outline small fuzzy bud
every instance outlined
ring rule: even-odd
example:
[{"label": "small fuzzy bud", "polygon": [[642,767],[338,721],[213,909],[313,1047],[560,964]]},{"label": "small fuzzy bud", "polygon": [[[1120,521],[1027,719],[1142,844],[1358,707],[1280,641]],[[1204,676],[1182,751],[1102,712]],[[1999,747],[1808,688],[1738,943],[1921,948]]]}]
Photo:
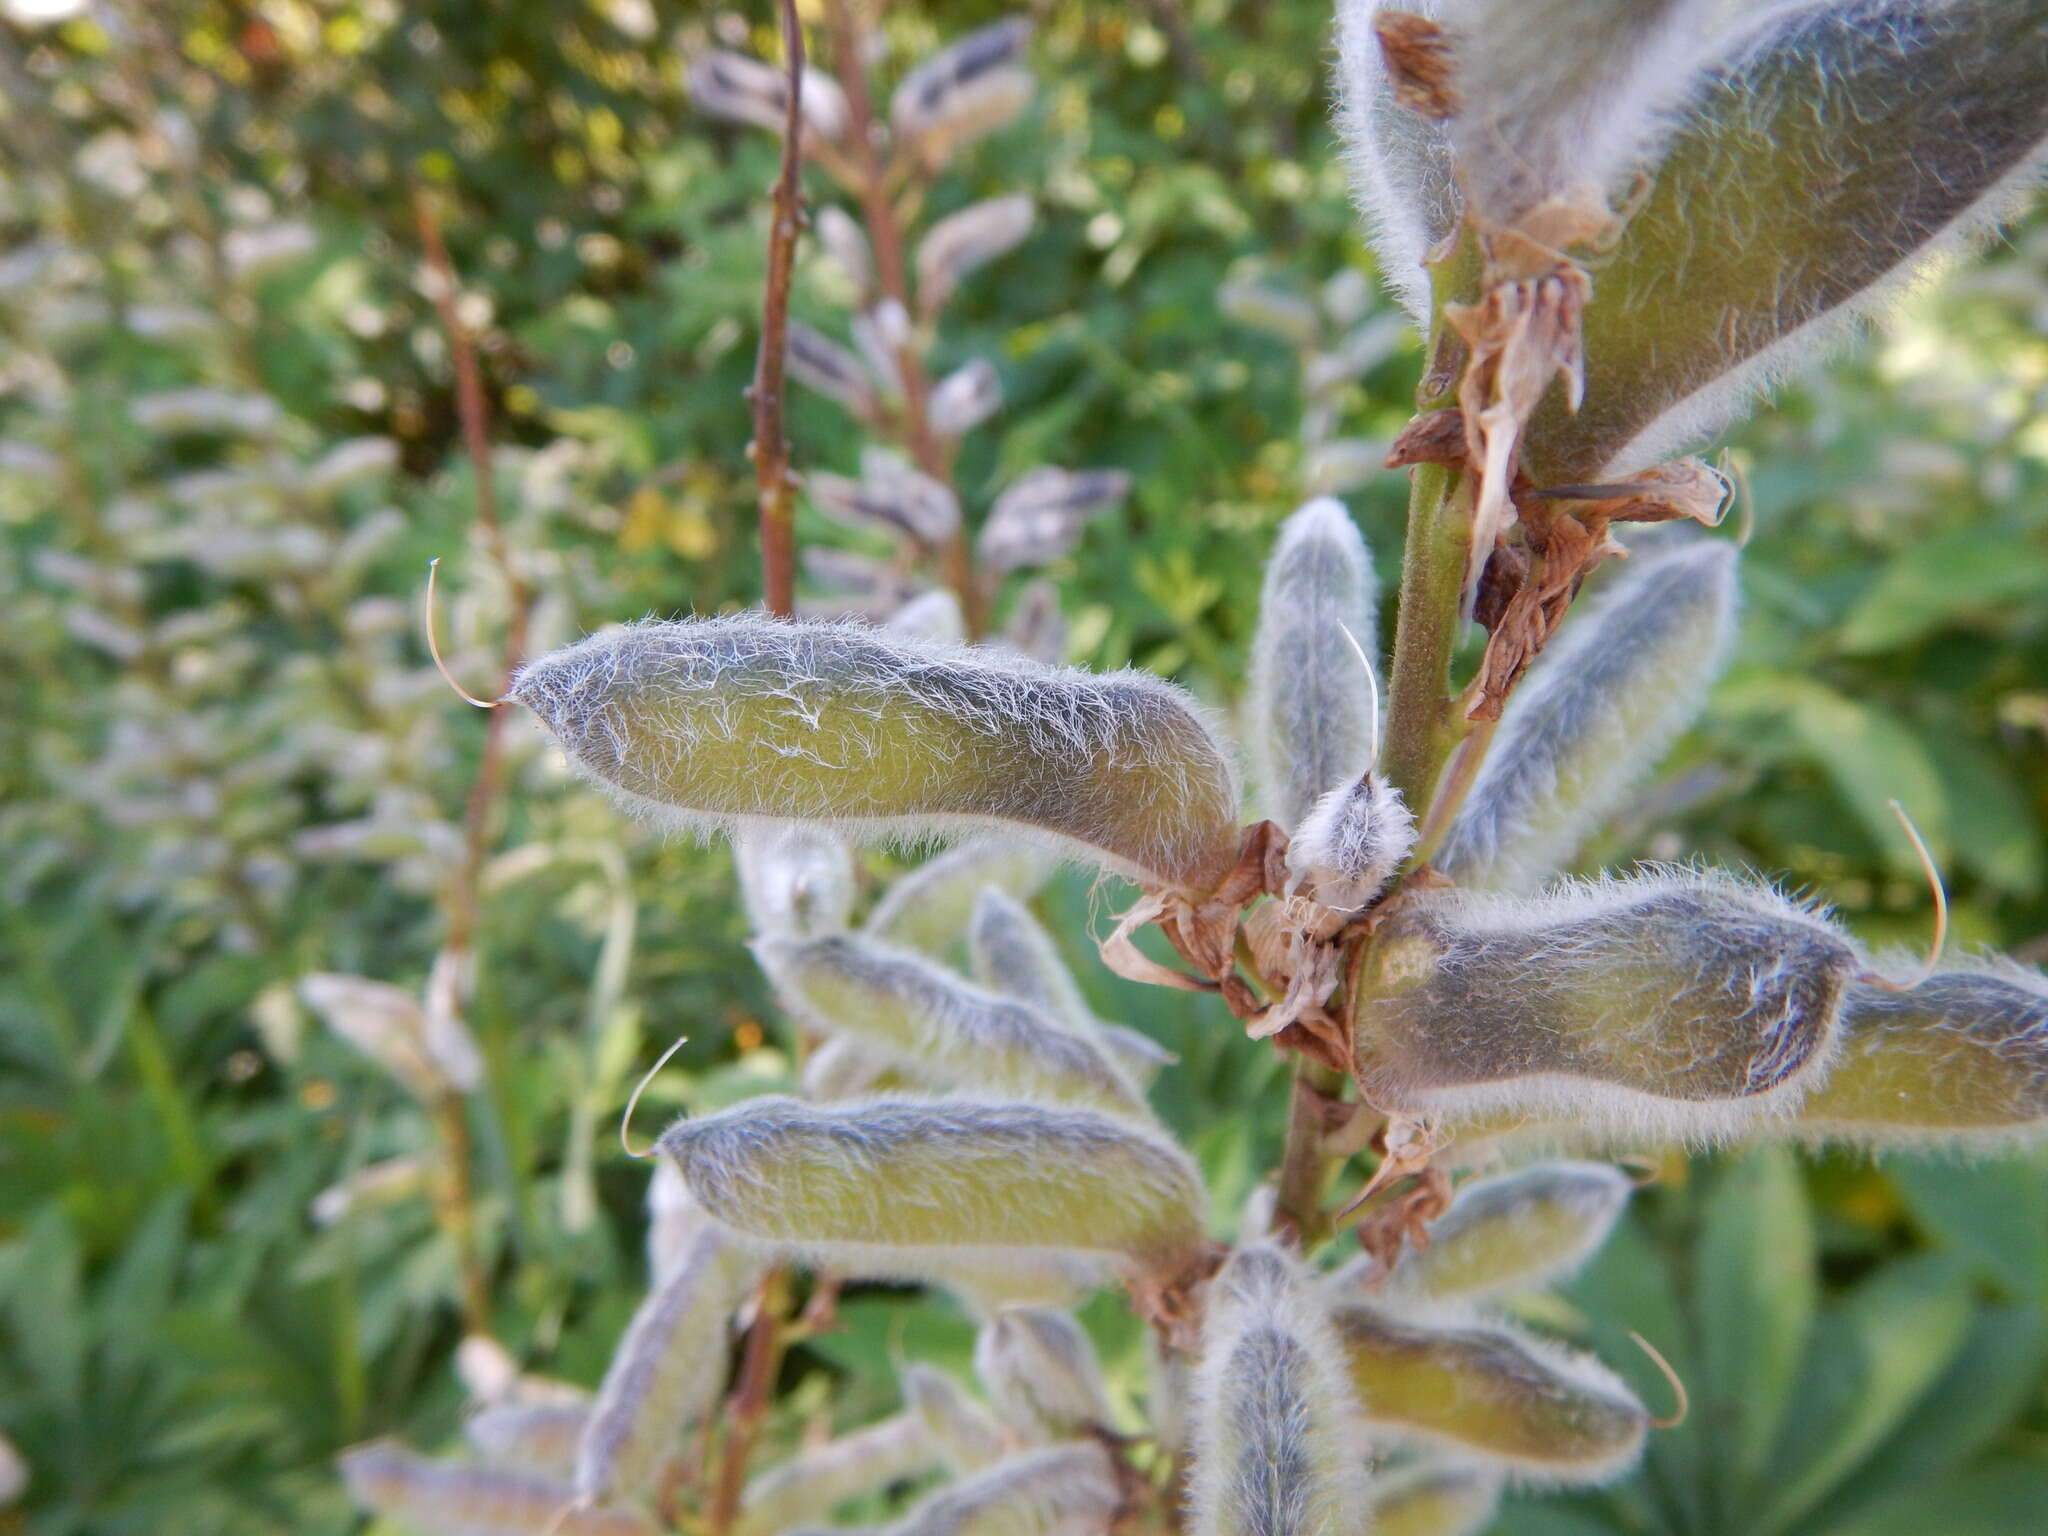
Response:
[{"label": "small fuzzy bud", "polygon": [[1547,1162],[1462,1185],[1445,1213],[1430,1226],[1427,1246],[1407,1246],[1391,1273],[1379,1280],[1370,1259],[1362,1259],[1331,1278],[1339,1295],[1370,1282],[1378,1295],[1404,1302],[1467,1303],[1494,1301],[1509,1293],[1538,1289],[1565,1280],[1605,1242],[1634,1188],[1627,1175],[1609,1165],[1590,1162]]},{"label": "small fuzzy bud", "polygon": [[1843,1011],[1841,1053],[1827,1079],[1808,1097],[1797,1122],[1800,1131],[1876,1142],[1945,1141],[1992,1146],[2048,1125],[2048,976],[2010,964],[1941,972],[1902,993],[1860,983],[1849,988]]},{"label": "small fuzzy bud", "polygon": [[871,533],[878,531],[929,546],[942,545],[958,526],[960,513],[957,497],[942,483],[904,464],[880,477],[857,480],[817,470],[804,477],[805,491],[818,510],[836,522]]},{"label": "small fuzzy bud", "polygon": [[1359,911],[1371,903],[1408,858],[1416,840],[1415,822],[1398,790],[1386,780],[1367,772],[1352,784],[1334,789],[1317,801],[1295,830],[1287,855],[1288,868],[1297,886],[1321,905],[1339,911]]},{"label": "small fuzzy bud", "polygon": [[1212,1282],[1205,1321],[1199,1393],[1201,1404],[1191,1505],[1196,1536],[1346,1536],[1356,1529],[1364,1501],[1366,1448],[1355,1427],[1358,1411],[1341,1346],[1313,1287],[1293,1260],[1277,1247],[1258,1245],[1239,1251]]},{"label": "small fuzzy bud", "polygon": [[365,1166],[345,1180],[322,1191],[311,1203],[310,1214],[318,1226],[331,1226],[348,1216],[402,1202],[426,1191],[433,1172],[433,1160],[417,1154],[388,1159]]},{"label": "small fuzzy bud", "polygon": [[852,852],[841,838],[796,824],[751,826],[735,835],[732,849],[742,897],[752,931],[761,936],[803,938],[845,931],[858,882]]},{"label": "small fuzzy bud", "polygon": [[879,410],[874,382],[859,358],[813,328],[797,321],[791,321],[786,336],[786,364],[789,376],[836,403],[858,419],[867,420]]},{"label": "small fuzzy bud", "polygon": [[1375,1309],[1357,1305],[1337,1308],[1332,1319],[1367,1422],[1415,1435],[1426,1442],[1484,1456],[1531,1482],[1594,1484],[1610,1481],[1631,1467],[1642,1449],[1649,1416],[1622,1382],[1598,1362],[1502,1326],[1438,1329],[1411,1326]]},{"label": "small fuzzy bud", "polygon": [[1375,1480],[1369,1529],[1373,1536],[1476,1536],[1491,1523],[1502,1493],[1502,1477],[1482,1467],[1427,1463],[1405,1468]]},{"label": "small fuzzy bud", "polygon": [[1253,641],[1247,723],[1258,764],[1262,811],[1286,829],[1296,828],[1325,795],[1354,783],[1372,767],[1378,726],[1373,716],[1372,682],[1358,652],[1376,641],[1375,578],[1365,543],[1342,505],[1329,497],[1308,502],[1284,522],[1266,569]]},{"label": "small fuzzy bud", "polygon": [[1700,541],[1664,555],[1634,561],[1584,614],[1575,615],[1511,697],[1490,752],[1433,863],[1464,886],[1526,892],[1568,864],[1586,837],[1692,721],[1728,654],[1738,603],[1736,548],[1725,542]]},{"label": "small fuzzy bud", "polygon": [[896,1070],[928,1084],[1130,1114],[1142,1112],[1142,1099],[1097,1044],[1034,1008],[971,986],[914,953],[853,936],[831,936],[809,940],[763,939],[755,949],[785,1005],[819,1031],[858,1039],[887,1058]]},{"label": "small fuzzy bud", "polygon": [[955,1477],[965,1477],[997,1462],[1008,1450],[1008,1439],[1001,1425],[949,1375],[931,1366],[913,1363],[905,1367],[900,1381],[907,1410],[914,1414],[941,1461]]},{"label": "small fuzzy bud", "polygon": [[1032,82],[1029,72],[1020,66],[1030,40],[1033,23],[1020,15],[973,30],[919,64],[903,77],[890,102],[890,121],[897,134],[905,138],[923,138],[945,147],[963,144],[1014,119],[1031,98]]},{"label": "small fuzzy bud", "polygon": [[413,995],[394,986],[355,976],[321,973],[304,977],[299,984],[300,999],[333,1031],[369,1059],[385,1069],[418,1098],[430,1101],[452,1089],[445,1073],[426,1047],[424,1009]]},{"label": "small fuzzy bud", "polygon": [[1118,505],[1129,492],[1130,476],[1122,471],[1102,470],[1071,471],[1042,466],[1022,476],[996,499],[977,539],[977,558],[990,572],[1005,572],[1058,560],[1074,547],[1086,522]]},{"label": "small fuzzy bud", "polygon": [[578,1451],[590,1412],[588,1403],[526,1402],[511,1401],[485,1405],[469,1416],[462,1425],[465,1438],[480,1459],[488,1464],[564,1481],[572,1476]]},{"label": "small fuzzy bud", "polygon": [[829,1251],[836,1243],[924,1248],[1079,1249],[1118,1254],[1141,1268],[1184,1264],[1202,1241],[1204,1194],[1193,1166],[1178,1148],[1126,1121],[1083,1110],[957,1101],[886,1100],[822,1107],[766,1095],[707,1118],[683,1121],[663,1136],[660,1150],[678,1163],[696,1196],[718,1220],[757,1237]]},{"label": "small fuzzy bud", "polygon": [[510,693],[544,719],[574,763],[635,807],[698,826],[754,818],[824,822],[873,835],[903,837],[980,821],[1026,828],[1114,870],[1178,889],[1207,890],[1230,868],[1237,854],[1236,783],[1224,750],[1190,700],[1170,685],[1134,672],[1098,677],[993,651],[940,646],[844,625],[782,622],[756,613],[707,620],[644,624],[607,632],[525,665]]},{"label": "small fuzzy bud", "polygon": [[957,597],[946,589],[935,589],[913,598],[888,619],[883,627],[891,633],[942,643],[963,644],[967,638],[965,620]]},{"label": "small fuzzy bud", "polygon": [[974,1355],[976,1371],[1001,1419],[1029,1441],[1042,1443],[1082,1437],[1114,1428],[1099,1361],[1091,1340],[1069,1313],[1041,1307],[1008,1307],[999,1312],[978,1333]]},{"label": "small fuzzy bud", "polygon": [[1027,194],[1009,194],[978,202],[936,221],[918,244],[915,259],[918,301],[921,312],[929,317],[942,309],[960,285],[971,273],[1018,246],[1028,235],[1035,220],[1035,205]]},{"label": "small fuzzy bud", "polygon": [[1105,1532],[1124,1501],[1109,1454],[1100,1444],[1080,1443],[1025,1452],[1005,1459],[975,1475],[930,1494],[888,1529],[888,1536],[1054,1536],[1058,1533]]},{"label": "small fuzzy bud", "polygon": [[1056,865],[1042,849],[1010,839],[982,838],[963,843],[924,862],[891,884],[870,916],[864,930],[876,938],[933,955],[942,955],[965,934],[975,902],[982,889],[993,887],[1020,901],[1030,898],[1044,883]]},{"label": "small fuzzy bud", "polygon": [[[763,128],[780,135],[787,123],[787,81],[784,70],[749,56],[713,49],[690,61],[687,86],[698,108],[714,116]],[[835,142],[843,136],[851,117],[844,93],[836,80],[819,69],[805,67],[798,102],[805,130]]]},{"label": "small fuzzy bud", "polygon": [[800,1522],[828,1517],[837,1506],[923,1473],[937,1458],[920,1419],[904,1412],[808,1449],[752,1479],[745,1487],[734,1529],[738,1536],[771,1536]]},{"label": "small fuzzy bud", "polygon": [[1003,396],[1000,377],[993,365],[984,359],[976,359],[942,378],[933,388],[927,403],[927,418],[932,431],[943,438],[958,438],[989,419],[1001,405]]},{"label": "small fuzzy bud", "polygon": [[1725,1133],[1762,1114],[1789,1109],[1822,1074],[1836,1041],[1836,1020],[1844,989],[1860,967],[1854,947],[1822,919],[1766,887],[1688,869],[1597,883],[1567,883],[1526,901],[1448,891],[1420,895],[1383,924],[1359,983],[1357,1054],[1361,1088],[1368,1101],[1418,1115],[1467,1115],[1509,1110],[1558,1115],[1588,1129],[1701,1138]]},{"label": "small fuzzy bud", "polygon": [[821,246],[844,273],[863,300],[873,292],[875,281],[872,254],[866,234],[859,223],[841,207],[829,204],[818,211],[814,219],[814,228]]},{"label": "small fuzzy bud", "polygon": [[402,1524],[444,1536],[657,1536],[658,1528],[647,1516],[633,1510],[578,1507],[575,1492],[566,1484],[518,1470],[432,1460],[412,1454],[390,1440],[379,1440],[344,1451],[338,1461],[344,1484],[356,1505]]},{"label": "small fuzzy bud", "polygon": [[[905,351],[913,345],[913,334],[910,316],[902,303],[889,296],[854,316],[849,329],[874,379],[882,381],[891,398],[900,398],[903,392],[903,366]],[[871,448],[863,453],[864,460],[872,455],[889,451]]]},{"label": "small fuzzy bud", "polygon": [[1039,579],[1028,583],[1018,592],[1003,630],[1004,642],[1021,654],[1049,664],[1059,663],[1065,656],[1068,630],[1058,588],[1049,580]]}]

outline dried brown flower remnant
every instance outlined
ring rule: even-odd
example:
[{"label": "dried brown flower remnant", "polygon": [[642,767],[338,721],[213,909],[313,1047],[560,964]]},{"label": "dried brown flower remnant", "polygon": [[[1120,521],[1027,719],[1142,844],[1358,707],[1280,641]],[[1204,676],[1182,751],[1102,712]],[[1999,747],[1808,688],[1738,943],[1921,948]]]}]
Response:
[{"label": "dried brown flower remnant", "polygon": [[1397,102],[1425,117],[1440,120],[1455,116],[1461,104],[1454,85],[1455,55],[1451,37],[1435,20],[1411,12],[1384,10],[1373,16],[1373,23]]}]

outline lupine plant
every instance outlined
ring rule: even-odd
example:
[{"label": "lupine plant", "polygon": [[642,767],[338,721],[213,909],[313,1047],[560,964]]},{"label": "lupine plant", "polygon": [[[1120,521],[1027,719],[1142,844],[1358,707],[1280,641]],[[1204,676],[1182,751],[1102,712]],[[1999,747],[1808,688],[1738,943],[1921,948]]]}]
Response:
[{"label": "lupine plant", "polygon": [[[1661,1421],[1607,1365],[1509,1319],[1504,1302],[1565,1279],[1607,1240],[1633,1181],[1599,1154],[1763,1140],[2003,1147],[2048,1122],[2048,979],[2004,960],[1870,955],[1822,907],[1751,872],[1682,864],[1559,878],[1698,708],[1737,626],[1741,546],[1717,534],[1732,487],[1701,460],[1667,456],[1997,211],[2035,169],[2048,120],[2048,10],[2031,0],[1835,0],[1756,11],[1688,0],[1456,0],[1405,11],[1360,2],[1338,12],[1344,118],[1384,269],[1429,339],[1418,413],[1387,456],[1413,483],[1390,660],[1382,662],[1373,563],[1343,505],[1318,498],[1287,521],[1267,570],[1244,721],[1251,794],[1209,710],[1156,677],[1088,674],[917,630],[744,614],[616,628],[527,664],[509,688],[581,773],[657,824],[731,834],[760,964],[806,1044],[801,1094],[760,1096],[672,1125],[653,1146],[651,1287],[594,1398],[518,1380],[470,1424],[473,1460],[435,1463],[381,1442],[344,1461],[358,1499],[425,1531],[807,1530],[876,1491],[922,1488],[886,1529],[901,1536],[962,1532],[1462,1533],[1484,1526],[1504,1485],[1597,1486],[1629,1470]],[[1062,858],[1137,887],[1099,951],[1126,978],[1214,995],[1256,1049],[1290,1056],[1296,1073],[1283,1161],[1248,1209],[1226,1220],[1146,1102],[1155,1053],[1091,1011],[1029,900]],[[978,1394],[926,1364],[902,1364],[900,1411],[769,1468],[745,1465],[779,1337],[823,1320],[840,1281],[942,1286],[978,1320]],[[1074,1307],[1115,1286],[1150,1327],[1153,1373],[1142,1425],[1112,1404]],[[873,840],[954,843],[873,896],[855,848]],[[805,1319],[780,1323],[793,1270],[817,1276]],[[747,1336],[732,1410],[719,1407],[736,1319]],[[970,79],[980,55],[961,44],[945,78]]]}]

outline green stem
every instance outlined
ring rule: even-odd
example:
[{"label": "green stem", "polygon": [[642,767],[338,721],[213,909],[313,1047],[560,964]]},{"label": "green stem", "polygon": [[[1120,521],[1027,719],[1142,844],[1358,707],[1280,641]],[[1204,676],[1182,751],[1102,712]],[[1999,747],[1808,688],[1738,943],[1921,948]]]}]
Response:
[{"label": "green stem", "polygon": [[1448,468],[1426,464],[1414,470],[1389,692],[1389,707],[1381,770],[1419,815],[1424,814],[1456,735],[1450,715],[1448,689],[1449,666],[1456,639],[1467,548],[1466,522],[1456,493],[1460,476]]}]

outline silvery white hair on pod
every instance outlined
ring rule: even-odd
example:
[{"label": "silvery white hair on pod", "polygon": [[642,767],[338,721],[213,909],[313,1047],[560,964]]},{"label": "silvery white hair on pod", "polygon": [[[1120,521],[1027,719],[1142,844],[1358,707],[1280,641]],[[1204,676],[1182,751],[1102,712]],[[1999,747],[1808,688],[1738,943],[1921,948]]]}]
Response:
[{"label": "silvery white hair on pod", "polygon": [[1547,650],[1511,698],[1488,756],[1433,862],[1462,886],[1523,892],[1555,874],[1697,714],[1708,688],[1724,666],[1736,625],[1738,551],[1730,542],[1703,539],[1633,562]]},{"label": "silvery white hair on pod", "polygon": [[1281,1249],[1263,1244],[1239,1250],[1212,1283],[1207,1304],[1199,1381],[1195,1459],[1190,1505],[1196,1536],[1349,1536],[1364,1505],[1368,1450],[1357,1428],[1358,1410],[1344,1357],[1317,1289]]},{"label": "silvery white hair on pod", "polygon": [[1414,819],[1399,791],[1386,780],[1367,772],[1351,784],[1339,786],[1320,798],[1298,826],[1288,848],[1287,864],[1296,884],[1321,905],[1340,911],[1356,911],[1370,904],[1412,852],[1417,834]]},{"label": "silvery white hair on pod", "polygon": [[941,1461],[955,1477],[967,1476],[993,1464],[1005,1454],[1009,1442],[1004,1430],[991,1414],[950,1375],[934,1367],[913,1361],[901,1370],[902,1395],[907,1409],[917,1416]]},{"label": "silvery white hair on pod", "polygon": [[756,823],[736,832],[731,842],[742,900],[752,929],[757,935],[807,937],[844,931],[849,922],[858,880],[852,851],[840,836],[798,824]]},{"label": "silvery white hair on pod", "polygon": [[1238,791],[1229,756],[1192,698],[1165,681],[1132,671],[1102,676],[1044,665],[997,649],[945,646],[848,624],[782,621],[751,612],[712,619],[636,625],[606,632],[524,665],[509,694],[548,724],[572,762],[630,807],[691,827],[722,826],[754,818],[816,822],[870,837],[918,840],[992,823],[1151,883],[1198,890],[1219,879],[1236,857]]},{"label": "silvery white hair on pod", "polygon": [[1118,1256],[1127,1268],[1184,1264],[1201,1243],[1205,1194],[1192,1162],[1178,1146],[1131,1121],[1084,1110],[961,1100],[880,1099],[823,1107],[780,1096],[761,1096],[711,1116],[681,1121],[662,1136],[659,1149],[678,1163],[695,1195],[719,1221],[760,1238],[830,1256],[843,1244],[869,1253],[884,1248],[1091,1251]]},{"label": "silvery white hair on pod", "polygon": [[361,1507],[438,1536],[658,1536],[659,1529],[649,1517],[634,1510],[578,1507],[574,1491],[566,1483],[516,1470],[423,1458],[388,1440],[378,1440],[343,1451],[337,1462],[351,1498]]},{"label": "silvery white hair on pod", "polygon": [[678,1169],[663,1159],[655,1159],[645,1201],[648,1220],[646,1251],[651,1284],[657,1288],[682,1264],[710,1219],[691,1195]]},{"label": "silvery white hair on pod", "polygon": [[1113,1430],[1113,1420],[1095,1347],[1078,1322],[1066,1312],[1046,1307],[1016,1306],[1003,1308],[983,1324],[977,1336],[973,1358],[977,1374],[1002,1421],[1029,1441],[1045,1443]]},{"label": "silvery white hair on pod", "polygon": [[927,1496],[887,1530],[889,1536],[982,1536],[985,1532],[1007,1536],[1052,1536],[1056,1533],[1092,1533],[1106,1530],[1123,1501],[1109,1453],[1098,1443],[1077,1443],[1023,1452]]},{"label": "silvery white hair on pod", "polygon": [[1247,711],[1248,733],[1258,765],[1263,812],[1285,829],[1293,830],[1322,797],[1371,768],[1377,735],[1372,686],[1358,650],[1377,645],[1376,578],[1365,543],[1342,504],[1328,497],[1310,501],[1284,521],[1265,571],[1252,652]]},{"label": "silvery white hair on pod", "polygon": [[939,1461],[937,1451],[918,1416],[903,1412],[796,1453],[746,1483],[734,1527],[735,1536],[771,1536],[801,1521],[826,1517],[841,1504],[922,1473]]},{"label": "silvery white hair on pod", "polygon": [[1369,1531],[1402,1533],[1406,1536],[1476,1536],[1490,1525],[1503,1491],[1504,1477],[1486,1466],[1427,1458],[1373,1477]]},{"label": "silvery white hair on pod", "polygon": [[941,955],[965,934],[976,897],[983,888],[994,887],[1021,901],[1033,895],[1052,873],[1058,862],[1036,845],[1010,838],[990,837],[968,840],[929,859],[891,884],[868,918],[863,930],[875,937],[935,955]]},{"label": "silvery white hair on pod", "polygon": [[1588,391],[1575,419],[1549,401],[1532,426],[1528,452],[1539,483],[1611,478],[1658,461],[1717,430],[1778,379],[1819,358],[1940,254],[1967,242],[2013,211],[2040,173],[2048,130],[2048,16],[2035,0],[1840,0],[1763,8],[1728,38],[1670,137],[1654,189],[1595,274],[1595,296],[1585,318]]},{"label": "silvery white hair on pod", "polygon": [[1535,898],[1510,898],[1459,891],[1428,892],[1389,919],[1360,986],[1359,1081],[1371,1101],[1414,1114],[1468,1117],[1510,1112],[1557,1119],[1598,1134],[1711,1141],[1770,1115],[1788,1114],[1823,1076],[1836,1048],[1841,997],[1862,963],[1853,945],[1821,916],[1764,885],[1703,870],[1667,868],[1616,880],[1561,883]]},{"label": "silvery white hair on pod", "polygon": [[1035,221],[1035,204],[1029,194],[1015,193],[985,199],[935,221],[919,242],[914,259],[919,307],[925,315],[935,314],[947,301],[963,281],[984,265],[1013,249],[1027,237]]},{"label": "silvery white hair on pod", "polygon": [[890,122],[898,134],[909,136],[944,128],[947,118],[959,111],[959,101],[989,80],[1012,72],[1027,52],[1034,24],[1027,16],[1002,19],[965,34],[915,66],[902,79],[891,98]]},{"label": "silvery white hair on pod", "polygon": [[1097,1042],[1056,1021],[1037,1008],[975,987],[915,953],[852,935],[831,935],[811,940],[761,939],[753,947],[784,1005],[820,1032],[860,1039],[905,1075],[933,1087],[957,1087],[999,1096],[1088,1106],[1120,1114],[1145,1115],[1143,1099]]},{"label": "silvery white hair on pod", "polygon": [[724,1381],[726,1328],[754,1263],[724,1231],[707,1223],[678,1264],[642,1302],[613,1355],[579,1444],[573,1483],[575,1495],[590,1502],[639,1499],[648,1495],[686,1430],[712,1408]]}]

